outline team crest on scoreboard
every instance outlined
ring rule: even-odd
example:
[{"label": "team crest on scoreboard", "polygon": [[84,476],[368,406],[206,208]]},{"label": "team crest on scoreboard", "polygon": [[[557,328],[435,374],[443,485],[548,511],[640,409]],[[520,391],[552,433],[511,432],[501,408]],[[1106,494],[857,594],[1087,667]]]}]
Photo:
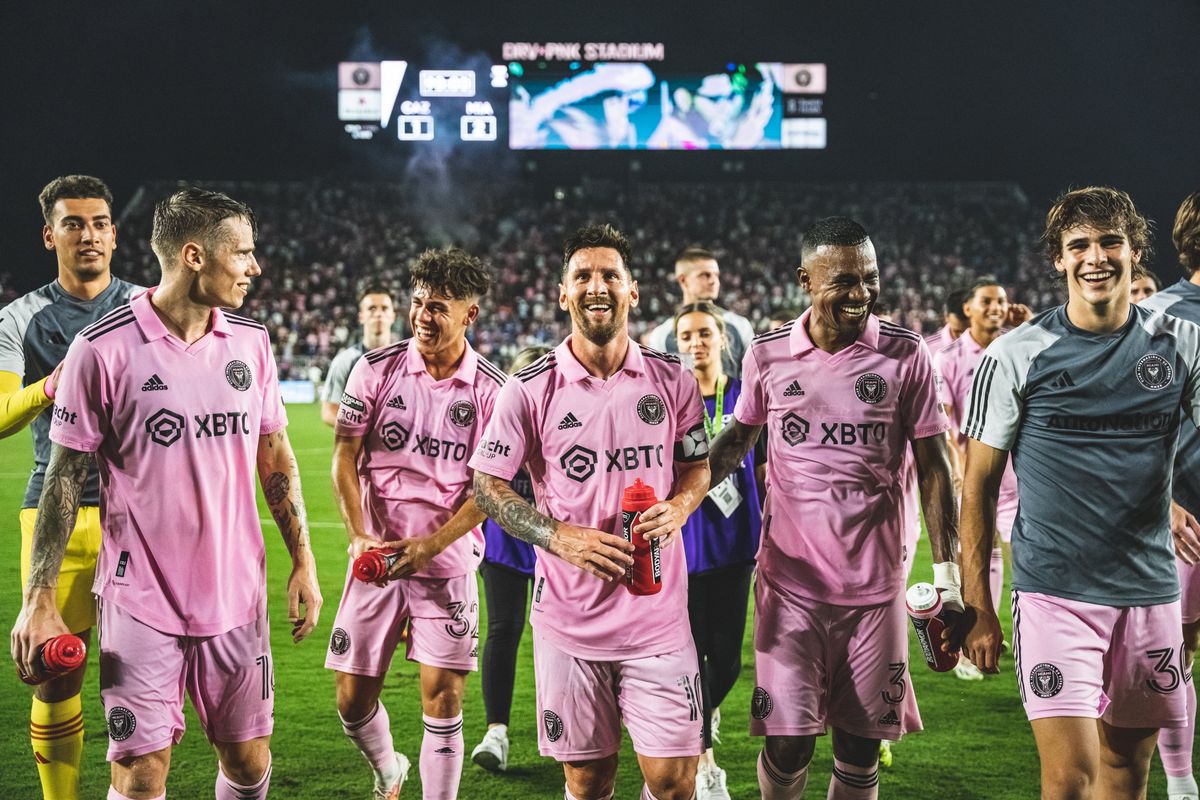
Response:
[{"label": "team crest on scoreboard", "polygon": [[767,691],[761,687],[755,687],[752,697],[752,715],[755,719],[762,720],[768,717],[773,712],[773,700]]},{"label": "team crest on scoreboard", "polygon": [[1055,665],[1045,662],[1035,666],[1029,673],[1029,682],[1032,689],[1039,698],[1048,698],[1056,696],[1062,689],[1064,682],[1062,673]]},{"label": "team crest on scoreboard", "polygon": [[350,636],[343,628],[335,628],[332,633],[329,648],[332,653],[336,655],[343,655],[350,649]]},{"label": "team crest on scoreboard", "polygon": [[546,710],[543,714],[543,722],[549,742],[555,742],[559,740],[563,734],[564,728],[562,719],[554,712],[550,710]]},{"label": "team crest on scoreboard", "polygon": [[637,404],[637,412],[641,420],[651,425],[658,425],[665,419],[665,407],[662,398],[655,394],[649,394],[642,397]]},{"label": "team crest on scoreboard", "polygon": [[108,732],[111,739],[115,741],[124,741],[132,735],[136,728],[136,718],[132,711],[124,707],[115,706],[109,711],[107,723]]},{"label": "team crest on scoreboard", "polygon": [[473,403],[467,400],[460,400],[452,404],[449,409],[449,416],[450,420],[454,425],[464,428],[468,427],[476,420],[476,409]]},{"label": "team crest on scoreboard", "polygon": [[875,373],[867,373],[860,376],[855,382],[855,394],[860,401],[874,405],[884,400],[887,394],[887,384],[883,377]]},{"label": "team crest on scoreboard", "polygon": [[1169,361],[1161,355],[1154,353],[1150,353],[1139,359],[1135,368],[1135,375],[1139,383],[1145,388],[1153,391],[1162,389],[1171,384],[1173,377],[1173,369]]},{"label": "team crest on scoreboard", "polygon": [[225,369],[225,375],[227,380],[232,387],[239,391],[246,391],[252,386],[252,372],[246,363],[240,360],[232,360],[227,365]]}]

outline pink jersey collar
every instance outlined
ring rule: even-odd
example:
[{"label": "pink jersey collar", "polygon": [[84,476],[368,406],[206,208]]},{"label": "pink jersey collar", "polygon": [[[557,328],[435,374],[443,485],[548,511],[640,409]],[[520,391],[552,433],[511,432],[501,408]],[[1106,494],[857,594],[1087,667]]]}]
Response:
[{"label": "pink jersey collar", "polygon": [[[151,341],[171,336],[170,332],[154,310],[150,299],[158,287],[152,287],[142,293],[137,295],[130,301],[130,305],[140,329],[147,340]],[[230,325],[223,312],[218,308],[213,308],[210,331],[225,336],[232,336],[232,331]]]},{"label": "pink jersey collar", "polygon": [[[789,337],[790,354],[794,357],[798,357],[816,348],[809,335],[806,326],[812,311],[811,307],[806,309],[794,324]],[[868,317],[866,327],[855,343],[877,351],[879,340],[879,321],[873,314]]]},{"label": "pink jersey collar", "polygon": [[[568,382],[577,382],[591,376],[587,369],[581,364],[571,349],[572,333],[554,349],[558,370]],[[628,348],[620,371],[638,374],[645,374],[645,365],[640,346],[630,337]]]},{"label": "pink jersey collar", "polygon": [[[478,363],[478,358],[469,341],[465,341],[465,352],[455,373],[447,379],[470,385],[474,385]],[[406,371],[411,374],[424,373],[428,374],[424,359],[417,347],[416,338],[414,337],[409,339],[407,351]]]}]

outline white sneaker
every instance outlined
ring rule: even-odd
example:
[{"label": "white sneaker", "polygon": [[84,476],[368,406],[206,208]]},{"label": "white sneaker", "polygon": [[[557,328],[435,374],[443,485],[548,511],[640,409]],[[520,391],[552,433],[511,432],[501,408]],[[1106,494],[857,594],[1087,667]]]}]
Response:
[{"label": "white sneaker", "polygon": [[958,663],[953,669],[953,673],[958,679],[966,681],[980,681],[984,680],[984,675],[977,666],[964,656],[960,656]]},{"label": "white sneaker", "polygon": [[721,743],[719,731],[721,717],[719,707],[712,709],[710,728],[711,739],[714,744],[718,744]]},{"label": "white sneaker", "polygon": [[471,758],[473,763],[491,772],[506,772],[509,743],[505,727],[498,726],[488,729],[480,743],[474,748]]},{"label": "white sneaker", "polygon": [[710,766],[701,765],[697,770],[695,800],[731,800],[727,787],[726,772],[714,764]]},{"label": "white sneaker", "polygon": [[401,753],[395,752],[397,777],[388,783],[386,777],[377,775],[374,791],[372,796],[373,800],[398,800],[400,792],[410,770],[410,761]]}]

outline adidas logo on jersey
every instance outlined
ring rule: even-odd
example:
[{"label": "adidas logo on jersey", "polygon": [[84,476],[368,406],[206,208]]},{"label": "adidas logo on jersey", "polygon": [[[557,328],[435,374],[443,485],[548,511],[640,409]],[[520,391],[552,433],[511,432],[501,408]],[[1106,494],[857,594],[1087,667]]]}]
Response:
[{"label": "adidas logo on jersey", "polygon": [[900,722],[895,710],[893,709],[887,712],[884,716],[879,719],[878,724],[885,725],[899,726]]},{"label": "adidas logo on jersey", "polygon": [[164,391],[168,389],[168,387],[157,374],[153,374],[141,387],[141,391],[145,392],[152,391]]},{"label": "adidas logo on jersey", "polygon": [[569,412],[560,422],[557,426],[558,430],[563,430],[582,427],[582,423],[576,418],[574,414]]},{"label": "adidas logo on jersey", "polygon": [[793,381],[784,392],[784,396],[786,397],[805,396],[805,392],[797,381]]},{"label": "adidas logo on jersey", "polygon": [[386,407],[402,410],[406,410],[406,405],[401,395],[398,394],[386,403]]},{"label": "adidas logo on jersey", "polygon": [[1062,370],[1050,385],[1054,388],[1065,388],[1072,387],[1075,385],[1069,373],[1065,370]]}]

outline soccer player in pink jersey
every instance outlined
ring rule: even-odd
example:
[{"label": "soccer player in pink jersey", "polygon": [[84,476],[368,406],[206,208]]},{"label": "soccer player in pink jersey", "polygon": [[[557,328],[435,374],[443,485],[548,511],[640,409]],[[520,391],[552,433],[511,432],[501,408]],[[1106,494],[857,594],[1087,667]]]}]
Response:
[{"label": "soccer player in pink jersey", "polygon": [[957,523],[944,415],[938,403],[929,351],[919,335],[870,314],[880,289],[875,250],[864,228],[850,218],[832,217],[818,221],[803,233],[799,280],[814,302],[797,321],[755,338],[743,364],[744,387],[730,424],[716,440],[712,457],[712,484],[724,479],[767,427],[769,479],[755,599],[756,686],[751,707],[751,733],[767,738],[758,761],[759,789],[766,800],[802,797],[817,736],[833,728],[834,767],[827,795],[833,800],[877,797],[880,742],[922,728],[910,678],[904,592],[904,488],[901,469],[911,443],[934,560],[934,581],[948,610],[948,649],[956,647],[961,610],[956,563]]},{"label": "soccer player in pink jersey", "polygon": [[390,548],[401,555],[378,585],[362,583],[348,571],[325,666],[336,671],[337,706],[344,730],[372,767],[377,798],[397,798],[408,773],[408,759],[394,751],[388,714],[379,697],[404,624],[408,623],[407,657],[419,664],[424,733],[419,764],[424,798],[456,798],[463,765],[462,700],[466,673],[477,669],[478,597],[476,574],[485,543],[479,526],[485,518],[470,495],[471,473],[466,462],[477,445],[505,375],[467,343],[466,331],[478,319],[480,299],[490,290],[491,275],[478,259],[457,248],[424,251],[411,267],[410,339],[365,354],[352,369],[339,409],[333,463],[335,493],[348,535],[350,561],[371,549]]},{"label": "soccer player in pink jersey", "polygon": [[[986,348],[1003,333],[1010,318],[1011,307],[1005,288],[992,278],[983,278],[967,289],[962,309],[970,324],[966,332],[934,355],[934,366],[939,378],[939,397],[956,431],[953,439],[959,455],[954,464],[965,464],[967,437],[959,431],[964,421],[974,375]],[[994,543],[990,561],[990,577],[993,601],[998,614],[1002,596],[1005,556],[1017,510],[1017,493],[1016,476],[1010,461],[1005,470],[998,497],[996,527],[997,539]],[[964,656],[955,669],[956,676],[966,680],[981,680],[984,674]]]},{"label": "soccer player in pink jersey", "polygon": [[947,292],[944,303],[944,325],[932,334],[925,336],[924,339],[931,353],[935,353],[959,338],[970,324],[963,310],[967,289],[963,288],[956,288]]},{"label": "soccer player in pink jersey", "polygon": [[[697,380],[675,357],[633,342],[628,335],[628,310],[638,302],[638,287],[631,274],[626,237],[609,225],[594,225],[575,232],[565,244],[559,303],[571,316],[572,332],[562,344],[508,381],[472,461],[478,505],[509,533],[546,551],[537,559],[532,612],[540,752],[564,763],[566,800],[602,800],[613,796],[622,721],[628,728],[644,779],[641,798],[688,800],[693,796],[702,729],[698,663],[688,623],[686,557],[682,546],[672,546],[684,521],[699,506],[708,488],[707,441]],[[661,543],[662,586],[656,594],[634,595],[622,579],[634,548],[622,538],[622,493],[640,478],[661,500],[644,511],[634,531]],[[533,483],[537,509],[521,498],[508,483],[524,465]]]},{"label": "soccer player in pink jersey", "polygon": [[157,204],[151,242],[162,269],[162,282],[79,333],[67,354],[53,412],[52,451],[34,535],[30,576],[12,638],[12,657],[28,671],[40,643],[67,630],[55,606],[56,577],[93,453],[102,475],[102,541],[93,590],[99,597],[100,684],[108,725],[112,783],[109,800],[163,798],[172,747],[184,735],[183,696],[185,688],[219,760],[215,792],[217,800],[262,800],[270,783],[273,679],[266,611],[264,543],[255,500],[254,469],[294,562],[287,589],[294,641],[301,641],[316,625],[321,602],[296,464],[289,441],[269,337],[264,326],[220,309],[240,307],[260,269],[254,256],[255,218],[249,207],[219,193],[186,188]]}]

